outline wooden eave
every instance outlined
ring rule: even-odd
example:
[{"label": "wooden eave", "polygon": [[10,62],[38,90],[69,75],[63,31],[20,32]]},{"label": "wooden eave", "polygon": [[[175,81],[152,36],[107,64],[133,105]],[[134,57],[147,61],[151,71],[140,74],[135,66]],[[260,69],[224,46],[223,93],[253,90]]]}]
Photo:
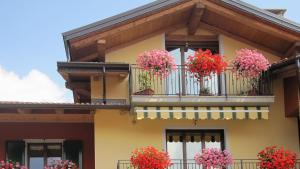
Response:
[{"label": "wooden eave", "polygon": [[130,70],[130,66],[129,64],[121,63],[115,63],[87,62],[58,62],[57,65],[57,69],[59,73],[63,76],[65,80],[69,80],[69,76],[74,76],[85,77],[89,79],[91,76],[98,75],[105,73],[110,74],[108,73],[115,74],[128,74]]},{"label": "wooden eave", "polygon": [[97,76],[105,74],[109,76],[110,75],[128,75],[128,74],[130,70],[130,66],[129,64],[119,63],[113,63],[87,62],[58,62],[57,65],[57,69],[58,71],[66,81],[66,88],[73,90],[74,102],[77,102],[75,103],[89,102],[91,101],[90,96],[91,98],[91,89],[90,78],[93,76]]},{"label": "wooden eave", "polygon": [[300,60],[300,55],[297,57],[287,58],[283,60],[280,61],[280,62],[272,64],[269,70],[270,70],[272,74],[278,74],[283,72],[294,71],[298,71],[297,62],[298,61]]},{"label": "wooden eave", "polygon": [[58,103],[51,103],[29,102],[0,102],[0,122],[35,122],[33,123],[42,122],[67,123],[94,123],[94,114],[97,109],[116,109],[120,110],[129,111],[130,107],[129,105],[110,105],[94,104],[88,103],[90,104]]},{"label": "wooden eave", "polygon": [[63,34],[67,46],[71,56],[70,60],[74,61],[78,60],[91,61],[99,54],[99,49],[96,42],[103,39],[106,42],[105,47],[100,52],[106,53],[116,49],[158,34],[165,33],[184,27],[189,27],[189,35],[193,35],[196,27],[213,30],[217,33],[225,35],[254,46],[255,47],[285,58],[289,50],[296,42],[300,41],[300,25],[265,10],[260,9],[246,3],[232,0],[160,0],[127,12],[95,23]]}]

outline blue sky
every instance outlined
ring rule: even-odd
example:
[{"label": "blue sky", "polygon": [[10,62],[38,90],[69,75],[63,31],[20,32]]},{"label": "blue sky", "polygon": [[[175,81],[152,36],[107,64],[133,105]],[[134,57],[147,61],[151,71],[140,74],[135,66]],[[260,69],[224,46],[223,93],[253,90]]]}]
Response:
[{"label": "blue sky", "polygon": [[[64,88],[64,81],[56,71],[56,61],[65,61],[66,59],[61,33],[105,18],[147,3],[151,2],[151,0],[132,0],[128,1],[110,0],[111,1],[103,0],[50,0],[46,1],[36,0],[28,0],[24,1],[18,0],[0,0],[0,7],[0,67],[9,73],[13,72],[16,77],[21,79],[27,76],[32,70],[36,70],[46,75],[60,87]],[[247,2],[262,8],[282,8],[289,9],[285,17],[300,23],[300,17],[298,9],[300,2],[299,0],[286,0],[282,1],[276,0],[244,0]],[[69,91],[67,97],[72,97]],[[3,88],[2,83],[0,81],[0,88]]]}]

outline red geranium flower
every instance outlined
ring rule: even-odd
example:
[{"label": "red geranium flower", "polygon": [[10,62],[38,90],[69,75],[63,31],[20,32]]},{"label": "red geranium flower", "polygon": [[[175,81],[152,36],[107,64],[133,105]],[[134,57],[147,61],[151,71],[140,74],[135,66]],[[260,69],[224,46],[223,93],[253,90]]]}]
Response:
[{"label": "red geranium flower", "polygon": [[198,81],[200,81],[205,77],[209,77],[214,73],[219,75],[222,72],[226,69],[227,65],[227,63],[222,60],[222,56],[221,56],[217,54],[212,54],[212,52],[208,49],[204,51],[202,50],[196,51],[194,55],[188,57],[188,60],[186,64],[188,71],[192,73],[195,78],[197,78]]},{"label": "red geranium flower", "polygon": [[263,169],[291,169],[295,167],[296,161],[296,154],[290,151],[284,150],[284,148],[280,148],[280,149],[275,146],[271,146],[273,147],[267,147],[258,154],[259,164],[260,168]]},{"label": "red geranium flower", "polygon": [[139,169],[165,169],[171,166],[171,161],[167,152],[162,151],[158,151],[158,150],[151,146],[148,147],[134,150],[130,159],[131,164],[134,168]]}]

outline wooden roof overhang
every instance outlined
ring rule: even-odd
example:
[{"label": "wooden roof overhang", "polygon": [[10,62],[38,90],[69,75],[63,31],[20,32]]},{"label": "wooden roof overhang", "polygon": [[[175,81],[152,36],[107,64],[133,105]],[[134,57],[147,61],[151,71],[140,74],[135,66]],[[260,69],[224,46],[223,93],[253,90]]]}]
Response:
[{"label": "wooden roof overhang", "polygon": [[193,35],[198,28],[208,29],[220,34],[228,36],[284,58],[292,55],[294,47],[300,40],[300,25],[282,17],[240,1],[230,0],[160,0],[149,4],[86,26],[67,32],[63,33],[67,55],[70,61],[99,61],[106,53],[121,47],[125,46],[154,35],[158,34],[171,32],[179,28],[188,27],[188,31],[189,35]]},{"label": "wooden roof overhang", "polygon": [[90,102],[91,94],[90,92],[91,90],[90,78],[93,76],[99,76],[104,74],[109,75],[113,75],[113,74],[125,76],[129,73],[130,69],[130,65],[129,64],[121,63],[110,63],[90,62],[58,62],[57,65],[57,69],[58,71],[66,81],[66,87],[72,90],[74,95],[74,98],[75,102]]},{"label": "wooden roof overhang", "polygon": [[[300,73],[300,55],[296,56],[298,57],[287,58],[277,63],[275,63],[271,66],[269,70],[271,71],[273,75],[275,75],[286,72],[293,72]],[[296,73],[295,75],[297,75]],[[299,78],[300,80],[300,77]]]},{"label": "wooden roof overhang", "polygon": [[93,121],[95,110],[100,109],[113,109],[124,110],[126,111],[130,109],[130,105],[107,105],[97,104],[63,103],[51,103],[29,102],[0,102],[0,122],[60,122],[83,123],[92,123]]}]

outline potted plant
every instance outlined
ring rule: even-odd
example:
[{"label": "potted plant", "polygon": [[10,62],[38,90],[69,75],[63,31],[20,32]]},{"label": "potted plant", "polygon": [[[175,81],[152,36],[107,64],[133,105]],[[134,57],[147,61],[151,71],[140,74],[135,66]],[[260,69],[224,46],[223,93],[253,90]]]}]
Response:
[{"label": "potted plant", "polygon": [[226,168],[233,163],[232,157],[229,151],[225,150],[223,151],[219,149],[215,148],[209,148],[207,149],[203,149],[200,153],[196,154],[194,158],[195,162],[199,165],[202,165],[204,169],[216,168],[219,169]]},{"label": "potted plant", "polygon": [[[151,88],[152,85],[151,80],[152,80],[154,76],[156,76],[162,79],[166,78],[172,71],[176,69],[175,59],[174,58],[168,51],[164,50],[150,50],[152,51],[147,51],[140,54],[137,58],[137,65],[139,69],[142,69],[142,73],[138,75],[138,79],[140,86],[140,91],[136,93],[139,94],[148,94],[146,93],[154,94],[154,92]],[[146,90],[148,91],[143,91]]]},{"label": "potted plant", "polygon": [[147,72],[143,74],[139,74],[138,76],[139,86],[139,91],[134,94],[138,95],[152,95],[154,94],[154,90],[151,89],[152,85],[152,82],[150,76],[148,72]]},{"label": "potted plant", "polygon": [[133,151],[130,159],[131,165],[136,169],[167,169],[170,165],[171,167],[171,161],[167,152],[163,151],[159,151],[153,147],[151,146],[147,147],[144,147]]},{"label": "potted plant", "polygon": [[223,57],[217,54],[212,54],[212,52],[208,49],[204,51],[200,49],[201,50],[196,51],[194,55],[189,56],[186,63],[187,69],[197,80],[200,84],[200,95],[203,94],[208,94],[206,93],[201,93],[206,90],[204,86],[204,79],[211,78],[212,75],[219,75],[226,69],[227,65],[227,63],[222,60]]},{"label": "potted plant", "polygon": [[257,95],[258,93],[258,83],[261,76],[262,72],[267,71],[270,65],[268,60],[266,59],[264,55],[256,50],[246,49],[241,49],[236,51],[236,57],[232,62],[233,67],[232,71],[238,75],[246,78],[250,80],[251,89],[246,92],[249,95]]},{"label": "potted plant", "polygon": [[6,163],[3,159],[1,162],[0,160],[0,168],[3,169],[27,169],[27,167],[23,166],[18,162],[15,163],[11,161],[6,161]]},{"label": "potted plant", "polygon": [[45,166],[44,169],[79,169],[75,163],[71,161],[67,160],[56,160],[54,164]]},{"label": "potted plant", "polygon": [[283,149],[285,148],[281,147],[283,148],[278,148],[275,146],[271,146],[273,147],[266,147],[265,149],[258,153],[259,165],[260,169],[291,169],[295,168],[296,162],[296,154],[292,152]]}]

